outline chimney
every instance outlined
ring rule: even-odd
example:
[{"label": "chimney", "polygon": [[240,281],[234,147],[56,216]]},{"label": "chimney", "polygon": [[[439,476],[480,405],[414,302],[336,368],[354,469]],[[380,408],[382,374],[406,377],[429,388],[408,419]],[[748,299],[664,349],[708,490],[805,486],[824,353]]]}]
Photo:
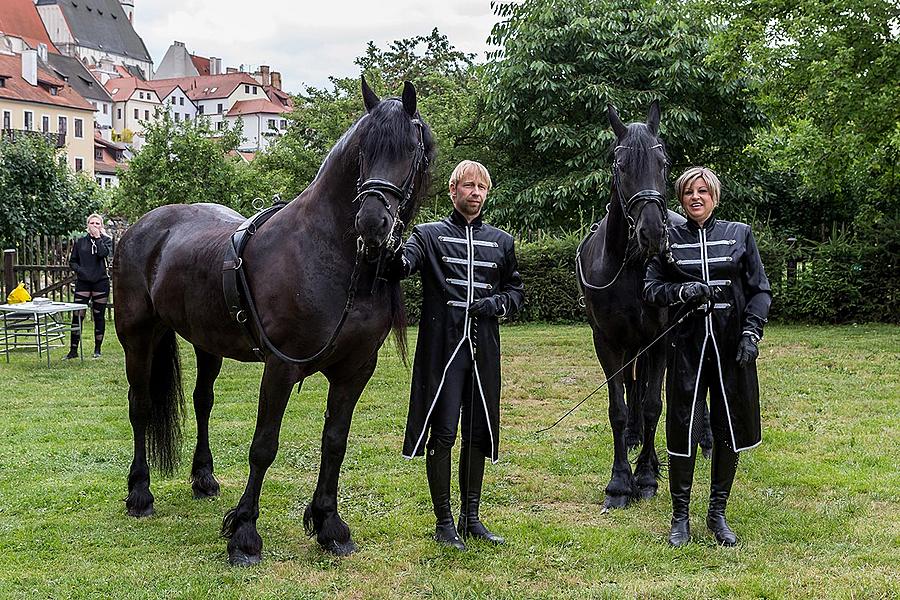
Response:
[{"label": "chimney", "polygon": [[39,43],[37,48],[37,52],[39,57],[42,61],[47,62],[48,60],[48,46],[44,43]]},{"label": "chimney", "polygon": [[134,8],[135,0],[119,0],[123,10],[130,23],[133,25],[133,20]]},{"label": "chimney", "polygon": [[210,75],[217,75],[222,74],[222,59],[215,57],[209,57],[209,69]]},{"label": "chimney", "polygon": [[238,70],[236,68],[232,67],[227,67],[226,69],[226,73],[229,74],[239,73],[238,72]]},{"label": "chimney", "polygon": [[271,72],[271,85],[277,89],[282,91],[282,80],[280,72]]},{"label": "chimney", "polygon": [[37,86],[37,50],[24,50],[22,54],[22,75],[23,79],[33,86]]},{"label": "chimney", "polygon": [[268,65],[260,65],[259,69],[261,78],[261,85],[266,86],[271,85],[270,68]]}]

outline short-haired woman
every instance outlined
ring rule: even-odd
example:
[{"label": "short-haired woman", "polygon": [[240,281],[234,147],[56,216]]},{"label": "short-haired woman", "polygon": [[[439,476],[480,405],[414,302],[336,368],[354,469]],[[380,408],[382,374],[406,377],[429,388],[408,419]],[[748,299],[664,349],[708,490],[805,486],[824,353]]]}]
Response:
[{"label": "short-haired woman", "polygon": [[[106,232],[101,214],[93,213],[86,219],[87,234],[74,242],[69,263],[76,275],[75,288],[75,302],[86,305],[90,304],[94,323],[94,347],[93,358],[101,357],[101,348],[105,332],[105,311],[110,291],[110,282],[107,269],[107,260],[112,254],[112,239]],[[85,311],[77,311],[73,316],[73,331],[71,337],[70,350],[65,359],[78,358],[78,348]]]},{"label": "short-haired woman", "polygon": [[737,538],[725,519],[725,510],[735,476],[739,453],[761,443],[759,389],[755,362],[771,302],[771,291],[751,229],[747,224],[720,220],[712,215],[719,202],[721,185],[715,174],[707,168],[694,167],[686,171],[675,183],[677,196],[688,219],[684,224],[673,226],[668,231],[672,260],[657,255],[648,263],[643,297],[651,303],[691,313],[670,335],[667,350],[666,401],[666,426],[670,490],[673,506],[669,544],[678,547],[690,542],[689,505],[698,440],[703,430],[701,403],[710,398],[709,410],[713,437],[710,498],[706,524],[721,546],[736,546]]}]

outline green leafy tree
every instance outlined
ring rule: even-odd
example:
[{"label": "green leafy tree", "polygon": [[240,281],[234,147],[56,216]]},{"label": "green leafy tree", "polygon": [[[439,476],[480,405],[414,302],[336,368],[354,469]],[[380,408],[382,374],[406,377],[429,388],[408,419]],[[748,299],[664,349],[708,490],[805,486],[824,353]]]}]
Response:
[{"label": "green leafy tree", "polygon": [[3,247],[12,247],[17,241],[34,234],[63,234],[83,228],[85,217],[99,208],[98,187],[89,178],[72,173],[65,164],[64,157],[40,135],[26,135],[11,140],[4,137],[0,142],[0,237]]},{"label": "green leafy tree", "polygon": [[239,174],[241,167],[240,160],[227,154],[238,146],[242,137],[239,124],[233,127],[226,125],[223,130],[212,130],[207,119],[199,119],[175,123],[166,111],[158,110],[154,120],[147,123],[145,130],[145,143],[129,164],[128,169],[122,173],[113,206],[116,213],[134,219],[156,207],[167,204],[185,204],[201,202],[213,202],[233,207],[239,210],[245,209],[249,202],[246,189],[241,189],[240,182],[247,182]]},{"label": "green leafy tree", "polygon": [[[434,183],[431,195],[419,217],[428,218],[447,212],[446,182],[454,166],[465,157],[490,163],[490,153],[480,125],[484,115],[483,79],[473,56],[456,50],[445,35],[434,29],[429,35],[412,37],[392,42],[386,50],[370,42],[363,56],[356,59],[356,63],[373,89],[382,97],[396,95],[405,80],[412,81],[416,87],[419,111],[431,127],[439,148],[437,163],[433,165]],[[273,148],[260,156],[254,164],[285,181],[285,198],[292,198],[304,189],[313,178],[326,154],[341,135],[363,112],[359,78],[331,78],[331,89],[309,87],[297,100],[297,108],[292,115],[289,131]]]},{"label": "green leafy tree", "polygon": [[896,216],[900,191],[900,102],[896,101],[900,82],[900,5],[894,0],[772,0],[765,2],[742,0],[708,0],[703,3],[708,13],[724,24],[713,39],[712,57],[715,65],[731,76],[753,80],[759,105],[768,116],[772,125],[759,131],[751,153],[783,188],[770,208],[781,223],[807,235],[830,231],[832,222],[850,224],[863,204]]},{"label": "green leafy tree", "polygon": [[[493,199],[497,219],[519,229],[571,228],[601,217],[609,198],[610,158],[607,151],[614,138],[606,116],[607,102],[616,106],[626,121],[642,121],[652,100],[659,99],[662,107],[661,132],[673,163],[673,174],[693,163],[715,167],[727,181],[740,180],[738,172],[744,161],[744,152],[761,117],[750,102],[746,84],[738,78],[727,79],[707,64],[708,40],[714,27],[686,2],[607,0],[527,0],[500,4],[495,9],[502,21],[494,27],[490,40],[500,48],[486,67],[485,81],[491,81],[488,93],[488,128],[493,132],[492,145],[503,148],[508,160]],[[734,194],[743,194],[740,188],[730,187]]]}]

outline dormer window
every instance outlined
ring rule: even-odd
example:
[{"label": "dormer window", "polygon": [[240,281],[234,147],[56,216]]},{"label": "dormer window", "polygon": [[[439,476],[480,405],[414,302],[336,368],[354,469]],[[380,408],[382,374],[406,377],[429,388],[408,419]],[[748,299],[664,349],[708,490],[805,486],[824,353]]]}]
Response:
[{"label": "dormer window", "polygon": [[57,96],[58,94],[58,88],[54,86],[49,86],[48,89],[49,93],[53,96]]}]

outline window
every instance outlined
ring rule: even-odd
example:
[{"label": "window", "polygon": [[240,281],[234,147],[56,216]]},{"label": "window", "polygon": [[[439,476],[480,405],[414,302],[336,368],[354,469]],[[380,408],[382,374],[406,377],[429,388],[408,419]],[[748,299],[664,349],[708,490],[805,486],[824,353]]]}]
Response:
[{"label": "window", "polygon": [[6,77],[0,77],[0,88],[5,88],[6,86]]},{"label": "window", "polygon": [[122,108],[118,108],[117,111],[117,119],[121,120],[122,118]]},{"label": "window", "polygon": [[33,112],[29,111],[24,111],[24,129],[29,131],[33,129]]},{"label": "window", "polygon": [[276,129],[276,120],[274,119],[268,119],[268,128],[271,129]]},{"label": "window", "polygon": [[245,92],[246,94],[250,94],[250,87],[249,85],[245,85]]},{"label": "window", "polygon": [[75,172],[79,172],[83,171],[83,158],[77,157],[74,159],[75,171]]},{"label": "window", "polygon": [[47,88],[51,96],[57,96],[58,94],[58,88],[54,86],[51,86]]},{"label": "window", "polygon": [[103,103],[102,108],[102,112],[104,115],[108,114],[109,105]]},{"label": "window", "polygon": [[144,93],[141,91],[139,91],[139,99],[143,100],[144,98]]},{"label": "window", "polygon": [[135,119],[139,119],[139,109],[135,108],[134,111],[134,117]]},{"label": "window", "polygon": [[185,113],[184,115],[184,119],[185,121],[189,121],[190,119],[190,115],[189,113]]},{"label": "window", "polygon": [[174,121],[176,122],[180,122],[180,114],[176,112],[174,114]]},{"label": "window", "polygon": [[84,138],[83,129],[83,120],[75,117],[74,122],[74,138]]},{"label": "window", "polygon": [[95,148],[95,160],[102,160],[103,156],[103,154],[102,149],[98,148]]},{"label": "window", "polygon": [[11,129],[11,112],[4,109],[3,114],[3,129]]},{"label": "window", "polygon": [[179,104],[180,106],[184,106],[184,97],[180,97],[179,100]]},{"label": "window", "polygon": [[58,119],[58,133],[65,134],[67,133],[67,117],[61,116]]},{"label": "window", "polygon": [[224,125],[225,124],[221,121],[220,121],[216,123],[216,129],[218,130],[222,130]]},{"label": "window", "polygon": [[173,104],[173,107],[176,103],[176,99],[173,95],[173,97],[170,97],[169,101],[172,106]]},{"label": "window", "polygon": [[144,113],[144,118],[145,120],[149,120],[149,110],[145,110]]},{"label": "window", "polygon": [[95,177],[96,183],[100,186],[102,187],[103,185],[103,181],[102,177]]},{"label": "window", "polygon": [[252,86],[252,94],[257,94],[257,86]]},{"label": "window", "polygon": [[217,113],[220,114],[223,112],[223,104],[221,103],[220,102],[217,106]]},{"label": "window", "polygon": [[285,119],[281,119],[280,121],[280,125],[281,129],[287,129],[287,120]]},{"label": "window", "polygon": [[49,133],[50,129],[50,117],[46,115],[42,116],[42,132],[47,133]]},{"label": "window", "polygon": [[198,106],[198,114],[200,114],[200,115],[204,114],[204,104],[203,106],[202,104]]}]

